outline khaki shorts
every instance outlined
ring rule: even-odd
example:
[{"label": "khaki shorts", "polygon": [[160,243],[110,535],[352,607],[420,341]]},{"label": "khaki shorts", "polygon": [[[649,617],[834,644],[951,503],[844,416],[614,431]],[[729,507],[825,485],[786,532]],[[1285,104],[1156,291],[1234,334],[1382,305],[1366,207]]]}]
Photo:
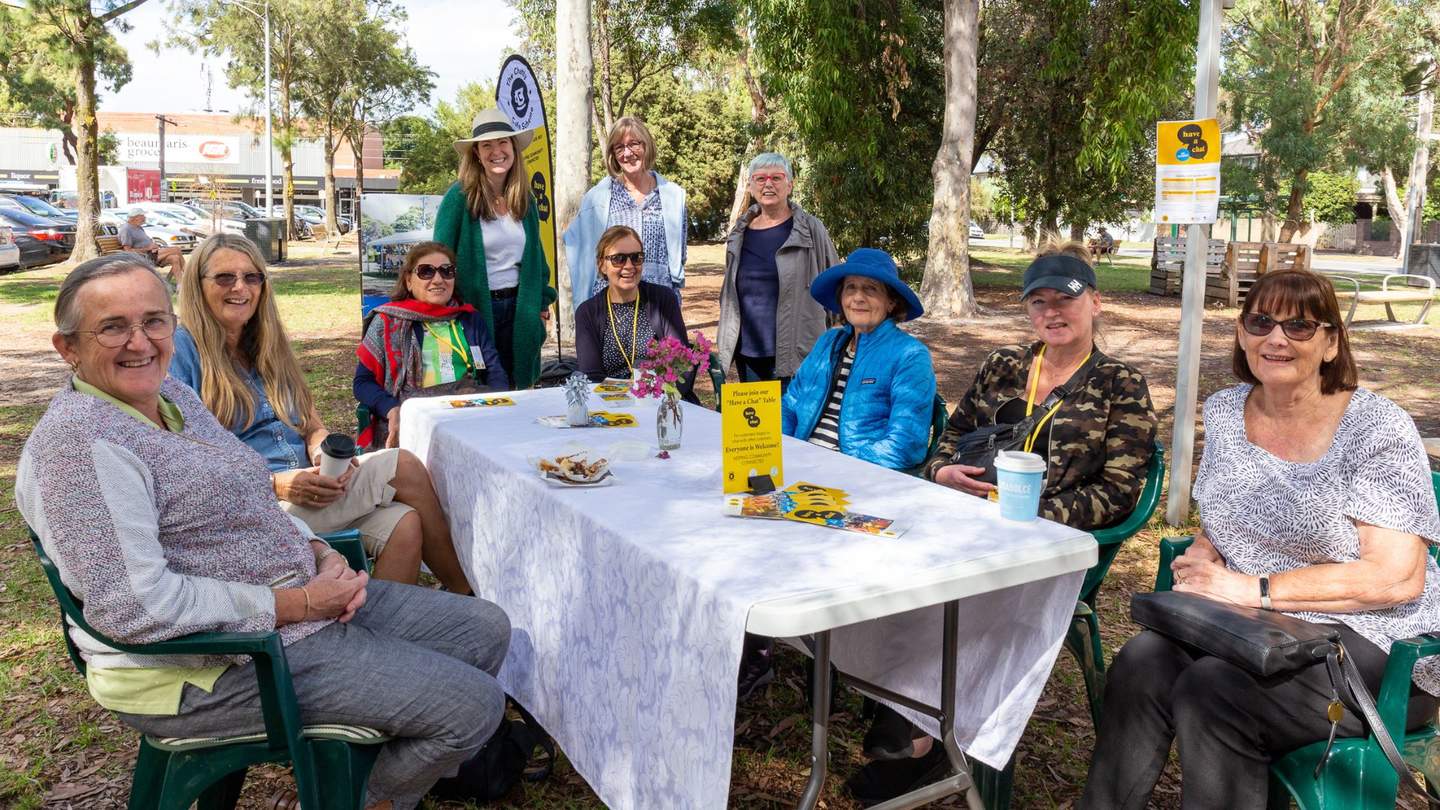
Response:
[{"label": "khaki shorts", "polygon": [[327,506],[319,508],[305,507],[281,500],[280,505],[286,512],[302,520],[317,534],[349,529],[359,529],[365,550],[373,559],[380,555],[399,521],[413,508],[394,501],[395,491],[389,483],[395,476],[400,450],[391,448],[362,454],[358,460],[359,466],[352,474],[343,496]]}]

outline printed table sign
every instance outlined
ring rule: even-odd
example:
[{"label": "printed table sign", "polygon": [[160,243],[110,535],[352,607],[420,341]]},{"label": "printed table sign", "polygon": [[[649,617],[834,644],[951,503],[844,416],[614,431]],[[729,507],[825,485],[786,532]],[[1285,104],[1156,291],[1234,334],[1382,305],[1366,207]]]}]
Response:
[{"label": "printed table sign", "polygon": [[776,487],[783,486],[783,465],[781,439],[781,394],[779,381],[728,384],[721,386],[722,420],[723,493],[745,492],[750,490],[750,476],[768,475]]}]

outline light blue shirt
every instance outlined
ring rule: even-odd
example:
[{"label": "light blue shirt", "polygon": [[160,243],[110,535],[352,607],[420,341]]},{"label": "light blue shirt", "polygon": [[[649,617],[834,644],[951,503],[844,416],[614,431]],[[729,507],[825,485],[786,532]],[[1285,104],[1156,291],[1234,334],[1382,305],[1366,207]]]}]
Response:
[{"label": "light blue shirt", "polygon": [[[613,179],[607,176],[586,192],[577,215],[562,236],[568,267],[571,277],[572,305],[576,308],[590,297],[597,277],[596,250],[600,237],[609,225],[616,224],[609,221]],[[684,286],[684,267],[687,257],[687,226],[686,191],[656,172],[657,185],[664,228],[664,235],[671,286],[678,289]]]}]

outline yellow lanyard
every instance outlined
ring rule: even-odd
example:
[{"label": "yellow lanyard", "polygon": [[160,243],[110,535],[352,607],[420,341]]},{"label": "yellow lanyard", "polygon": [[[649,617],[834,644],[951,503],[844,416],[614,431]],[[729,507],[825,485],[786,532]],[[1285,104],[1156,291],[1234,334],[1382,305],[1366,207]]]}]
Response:
[{"label": "yellow lanyard", "polygon": [[632,319],[632,331],[630,352],[627,353],[619,334],[615,322],[612,304],[607,289],[605,294],[610,327],[615,338],[617,346],[631,374],[634,374],[634,360],[637,356],[636,344],[638,339],[638,315],[641,301],[638,295],[634,303],[634,313]]},{"label": "yellow lanyard", "polygon": [[449,323],[450,333],[448,337],[444,334],[435,330],[433,323],[426,323],[426,329],[437,342],[445,345],[453,355],[458,355],[466,365],[467,369],[473,367],[473,363],[470,358],[466,342],[457,332],[457,321],[452,319]]},{"label": "yellow lanyard", "polygon": [[[1026,417],[1029,418],[1033,411],[1035,397],[1038,390],[1039,382],[1043,365],[1043,359],[1047,345],[1043,344],[1036,357],[1030,384],[1028,388],[1026,406]],[[1057,402],[1037,423],[1031,434],[1027,438],[1022,449],[1026,452],[1031,452],[1039,434],[1045,425],[1058,410],[1064,402]],[[1090,359],[1092,351],[1082,360],[1081,367]]]}]

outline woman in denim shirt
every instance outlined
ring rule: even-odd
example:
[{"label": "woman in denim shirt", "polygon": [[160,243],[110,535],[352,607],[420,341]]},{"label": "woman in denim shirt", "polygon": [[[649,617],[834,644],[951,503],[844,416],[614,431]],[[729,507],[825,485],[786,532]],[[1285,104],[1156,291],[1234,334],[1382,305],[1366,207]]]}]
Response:
[{"label": "woman in denim shirt", "polygon": [[448,525],[423,464],[409,451],[394,449],[365,454],[339,479],[319,474],[320,446],[329,433],[321,420],[279,317],[263,258],[251,242],[237,235],[217,234],[206,239],[194,252],[180,283],[180,328],[176,329],[170,375],[192,387],[218,420],[266,460],[280,506],[318,533],[357,528],[368,552],[375,558],[374,577],[415,584],[422,559],[449,591],[471,592],[451,541]]}]

